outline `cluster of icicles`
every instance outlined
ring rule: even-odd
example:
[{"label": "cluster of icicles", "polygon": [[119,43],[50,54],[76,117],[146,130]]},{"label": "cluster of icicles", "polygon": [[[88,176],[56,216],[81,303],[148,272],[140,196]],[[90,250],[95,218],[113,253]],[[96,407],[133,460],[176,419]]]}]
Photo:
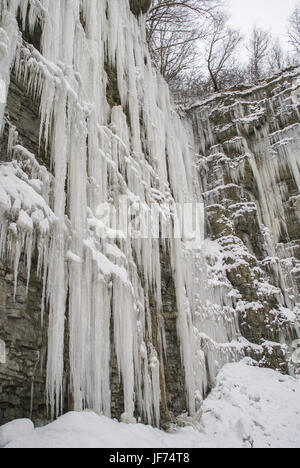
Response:
[{"label": "cluster of icicles", "polygon": [[[12,67],[18,79],[26,84],[29,94],[40,99],[40,141],[50,152],[53,175],[39,165],[35,157],[19,144],[16,129],[10,126],[8,150],[13,161],[0,166],[0,200],[1,212],[0,255],[13,262],[16,282],[21,254],[25,254],[29,280],[32,252],[36,247],[38,254],[38,273],[44,278],[43,309],[46,303],[49,314],[47,380],[47,393],[53,416],[63,411],[64,350],[65,324],[68,317],[70,382],[75,411],[89,408],[109,416],[111,409],[111,353],[114,346],[123,387],[125,412],[131,419],[136,413],[149,423],[159,425],[161,394],[161,356],[167,354],[161,310],[162,304],[160,258],[161,248],[169,249],[176,292],[178,322],[177,327],[185,376],[188,407],[191,414],[195,413],[208,386],[223,363],[236,358],[234,347],[223,345],[237,338],[237,325],[230,306],[227,313],[219,314],[224,301],[222,297],[213,301],[206,289],[203,256],[200,250],[187,251],[182,240],[170,238],[162,247],[159,239],[139,239],[119,238],[117,243],[100,235],[104,228],[97,214],[99,206],[104,202],[117,203],[118,195],[124,195],[132,202],[148,206],[159,198],[167,211],[171,201],[178,203],[202,202],[193,167],[192,135],[172,110],[167,86],[159,75],[153,70],[145,39],[144,18],[136,19],[129,9],[129,0],[1,0],[1,49],[0,68],[8,89]],[[19,14],[22,27],[33,33],[37,20],[42,25],[41,52],[23,42],[17,19]],[[120,104],[111,108],[107,101],[107,65],[116,72]],[[152,341],[152,321],[149,300],[150,294],[155,297],[158,335],[157,344]],[[162,210],[160,231],[165,231],[164,223],[171,217]],[[1,126],[3,131],[6,116],[1,108]]]}]

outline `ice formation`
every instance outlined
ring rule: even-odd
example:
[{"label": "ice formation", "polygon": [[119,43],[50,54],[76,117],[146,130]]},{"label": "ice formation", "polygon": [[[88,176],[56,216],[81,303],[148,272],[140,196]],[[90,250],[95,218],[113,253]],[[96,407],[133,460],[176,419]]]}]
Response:
[{"label": "ice formation", "polygon": [[[0,165],[0,258],[8,261],[14,269],[16,294],[20,261],[24,255],[29,283],[33,252],[38,254],[37,271],[43,281],[42,324],[46,311],[49,316],[47,376],[47,394],[52,416],[62,413],[65,388],[65,366],[69,367],[70,391],[75,411],[88,408],[107,416],[111,415],[111,358],[114,350],[124,395],[124,419],[133,421],[136,414],[146,422],[159,425],[163,395],[163,372],[167,354],[162,306],[162,287],[161,256],[167,252],[171,262],[177,305],[177,334],[180,341],[188,408],[192,416],[197,411],[207,390],[224,363],[239,359],[244,353],[235,306],[240,298],[224,274],[222,260],[229,252],[216,242],[204,241],[204,215],[201,190],[197,173],[194,169],[197,164],[192,126],[174,112],[166,83],[153,68],[147,47],[144,18],[137,18],[130,12],[129,0],[3,0],[0,4],[0,61],[1,77],[8,90],[11,71],[27,86],[28,94],[40,99],[40,146],[50,153],[51,167],[47,169],[38,162],[37,157],[19,143],[17,130],[6,120],[5,107],[0,107],[0,128],[9,127],[8,154],[10,161]],[[268,228],[279,234],[280,222],[263,207],[269,203],[266,182],[259,179],[270,172],[267,166],[257,178],[263,200],[261,218]],[[120,228],[119,208],[125,198],[132,220],[129,233]],[[34,34],[38,25],[41,30],[39,49],[23,40],[21,30]],[[202,122],[197,134],[203,146],[208,141],[214,145],[212,129],[204,129]],[[288,156],[299,189],[299,150]],[[185,204],[185,231],[178,235],[181,219],[176,210]],[[141,216],[149,221],[145,235],[134,236],[141,226]],[[111,74],[115,83],[115,92],[108,96]],[[272,144],[275,149],[279,140],[275,130]],[[286,157],[284,147],[279,147],[280,157]],[[249,157],[255,173],[255,161]]]},{"label": "ice formation", "polygon": [[[38,248],[38,270],[44,282],[43,312],[46,304],[49,312],[47,393],[53,416],[63,410],[64,348],[66,317],[68,318],[70,380],[75,410],[90,408],[109,416],[111,403],[110,372],[111,346],[115,348],[119,372],[123,384],[125,413],[132,418],[135,411],[149,423],[159,424],[161,395],[161,356],[165,352],[164,325],[161,313],[161,285],[160,254],[167,249],[170,253],[177,298],[178,318],[177,326],[185,372],[188,406],[191,413],[195,412],[208,385],[223,362],[234,359],[239,352],[226,343],[237,338],[238,330],[233,310],[220,309],[226,301],[223,297],[215,299],[206,294],[204,259],[200,248],[204,230],[203,212],[200,207],[198,246],[188,249],[189,240],[175,236],[176,226],[172,228],[175,204],[202,204],[200,189],[193,171],[194,157],[191,131],[172,109],[167,85],[153,69],[145,38],[144,18],[137,18],[131,13],[128,0],[40,0],[3,0],[1,4],[1,64],[2,76],[8,88],[11,68],[27,86],[29,94],[40,97],[40,145],[45,144],[51,155],[52,174],[38,163],[35,156],[17,143],[16,129],[9,128],[9,150],[14,160],[0,166],[1,237],[0,254],[14,264],[16,289],[20,256],[25,253],[29,280],[32,252]],[[101,208],[106,202],[118,206],[120,196],[126,196],[133,214],[136,206],[150,214],[150,205],[156,206],[159,213],[157,229],[161,235],[135,239],[115,229],[114,223],[103,222]],[[22,40],[19,27],[34,32],[37,22],[42,27],[40,51]],[[113,107],[107,103],[108,68],[117,75],[118,101]],[[157,343],[152,338],[153,319],[150,312],[149,293],[154,295],[156,306]],[[6,122],[1,114],[2,129]]]}]

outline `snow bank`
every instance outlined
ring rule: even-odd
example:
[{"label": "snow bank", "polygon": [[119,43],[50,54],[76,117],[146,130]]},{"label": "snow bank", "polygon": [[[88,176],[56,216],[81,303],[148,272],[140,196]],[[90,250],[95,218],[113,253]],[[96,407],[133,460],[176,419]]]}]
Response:
[{"label": "snow bank", "polygon": [[200,422],[195,418],[183,418],[186,424],[185,428],[178,428],[171,434],[140,424],[123,424],[91,412],[71,413],[65,415],[49,425],[24,435],[18,428],[18,420],[0,428],[0,442],[7,442],[7,448],[177,448],[224,448],[300,448],[300,381],[280,374],[274,371],[251,366],[252,361],[246,359],[242,363],[226,365],[218,376],[216,387],[204,402]]},{"label": "snow bank", "polygon": [[11,422],[5,425],[0,428],[0,447],[4,447],[11,442],[17,439],[22,439],[28,436],[34,432],[34,426],[32,422],[28,419],[20,419]]}]

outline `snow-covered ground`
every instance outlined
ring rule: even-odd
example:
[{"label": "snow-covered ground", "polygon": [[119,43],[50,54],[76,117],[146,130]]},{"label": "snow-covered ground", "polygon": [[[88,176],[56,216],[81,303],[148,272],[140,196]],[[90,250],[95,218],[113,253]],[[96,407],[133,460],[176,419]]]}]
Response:
[{"label": "snow-covered ground", "polygon": [[0,428],[0,446],[11,448],[200,448],[208,447],[257,448],[300,448],[300,381],[270,370],[251,366],[248,359],[240,363],[226,365],[218,376],[216,387],[205,401],[203,405],[201,418],[186,421],[190,426],[176,429],[173,433],[166,433],[154,428],[140,424],[127,425],[89,412],[67,414],[46,427],[35,429],[30,420],[15,421]]}]

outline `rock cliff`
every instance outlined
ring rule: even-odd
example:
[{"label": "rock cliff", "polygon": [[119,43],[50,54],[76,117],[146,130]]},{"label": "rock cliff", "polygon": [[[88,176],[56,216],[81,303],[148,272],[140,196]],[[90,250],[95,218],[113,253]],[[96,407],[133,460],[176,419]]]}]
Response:
[{"label": "rock cliff", "polygon": [[[55,416],[63,411],[89,409],[128,421],[138,418],[155,425],[163,425],[186,411],[195,416],[222,365],[248,355],[262,364],[288,372],[289,345],[299,334],[300,215],[299,210],[299,70],[290,70],[254,88],[229,91],[194,105],[181,119],[174,111],[166,83],[152,67],[146,41],[143,13],[148,10],[151,1],[53,1],[12,0],[0,2],[0,71],[6,91],[0,111],[1,128],[0,147],[0,424],[17,417],[30,417],[36,421]],[[130,224],[122,223],[125,212]]]},{"label": "rock cliff", "polygon": [[[239,314],[240,329],[244,337],[252,343],[261,344],[261,340],[285,343],[297,337],[298,329],[293,326],[299,319],[299,296],[300,260],[299,256],[300,218],[299,204],[300,128],[299,120],[300,100],[300,69],[296,68],[284,72],[256,86],[230,90],[192,107],[187,113],[192,120],[197,143],[198,160],[197,164],[205,202],[210,236],[219,246],[224,270],[227,278],[237,292],[236,310]],[[272,366],[287,366],[277,346],[272,359],[264,351],[262,362]],[[254,357],[254,347],[250,354]]]}]

